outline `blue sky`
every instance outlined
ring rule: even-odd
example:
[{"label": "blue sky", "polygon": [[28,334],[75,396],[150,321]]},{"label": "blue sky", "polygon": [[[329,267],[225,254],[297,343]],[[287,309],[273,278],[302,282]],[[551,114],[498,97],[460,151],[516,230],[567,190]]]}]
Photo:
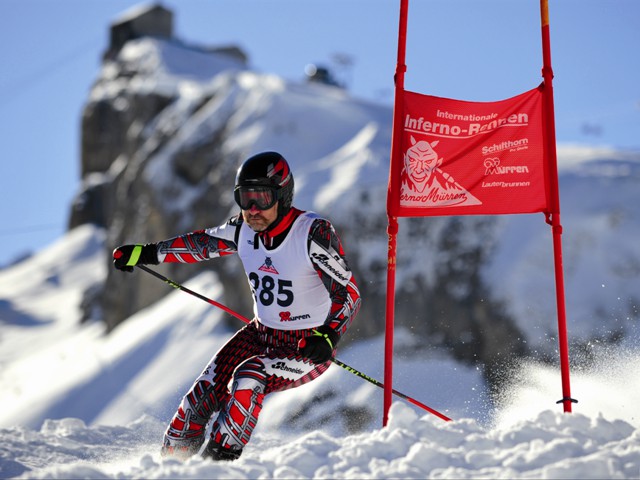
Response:
[{"label": "blue sky", "polygon": [[[59,238],[66,229],[71,202],[79,187],[81,114],[93,81],[99,73],[101,55],[108,44],[108,25],[127,9],[145,2],[122,0],[1,0],[0,7],[0,120],[2,167],[1,188],[0,267],[25,252],[37,250]],[[175,12],[175,35],[186,42],[209,45],[237,44],[247,52],[252,69],[273,73],[293,81],[302,81],[308,62],[329,65],[355,96],[391,105],[397,49],[398,0],[166,0],[161,3]],[[491,101],[511,97],[539,84],[542,64],[538,0],[412,0],[409,9],[406,88],[421,93],[472,101]],[[640,150],[640,3],[636,0],[549,0],[557,137],[558,142]],[[336,53],[351,60],[350,66],[336,63]]]}]

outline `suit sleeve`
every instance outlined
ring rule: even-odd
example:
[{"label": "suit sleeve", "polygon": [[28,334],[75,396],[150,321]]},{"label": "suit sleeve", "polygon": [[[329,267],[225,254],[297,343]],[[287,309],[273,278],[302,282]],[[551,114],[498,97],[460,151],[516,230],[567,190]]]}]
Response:
[{"label": "suit sleeve", "polygon": [[325,323],[341,336],[345,333],[357,314],[361,303],[360,293],[352,272],[349,267],[339,238],[329,221],[322,219],[318,219],[311,225],[308,242],[310,259],[316,271],[330,295],[331,303],[331,308]]},{"label": "suit sleeve", "polygon": [[162,263],[193,263],[229,255],[237,252],[237,236],[241,223],[238,217],[234,217],[221,226],[191,232],[160,242],[157,245],[158,261]]}]

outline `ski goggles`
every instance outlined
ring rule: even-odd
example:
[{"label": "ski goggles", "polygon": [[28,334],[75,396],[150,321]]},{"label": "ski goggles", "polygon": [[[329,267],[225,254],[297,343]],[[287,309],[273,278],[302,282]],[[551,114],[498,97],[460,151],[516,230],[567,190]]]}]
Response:
[{"label": "ski goggles", "polygon": [[278,199],[276,191],[274,188],[258,186],[254,187],[240,186],[235,188],[234,193],[235,200],[242,210],[249,210],[253,204],[259,210],[266,210],[274,206]]}]

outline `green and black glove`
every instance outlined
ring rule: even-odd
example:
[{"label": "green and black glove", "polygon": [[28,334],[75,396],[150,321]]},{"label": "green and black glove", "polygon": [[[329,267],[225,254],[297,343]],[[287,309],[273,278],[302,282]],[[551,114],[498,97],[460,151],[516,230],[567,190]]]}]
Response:
[{"label": "green and black glove", "polygon": [[312,330],[312,334],[299,340],[298,347],[300,355],[316,364],[324,363],[328,361],[332,358],[333,352],[340,338],[338,334],[327,325],[323,325]]},{"label": "green and black glove", "polygon": [[157,245],[153,243],[143,245],[122,245],[113,250],[113,264],[116,269],[128,272],[132,272],[134,266],[138,265],[151,264],[155,265],[159,263],[157,256]]}]

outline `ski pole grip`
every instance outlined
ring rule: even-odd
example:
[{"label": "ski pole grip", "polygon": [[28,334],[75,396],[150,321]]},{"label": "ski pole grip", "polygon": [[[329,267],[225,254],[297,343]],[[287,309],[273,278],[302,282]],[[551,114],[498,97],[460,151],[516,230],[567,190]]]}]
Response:
[{"label": "ski pole grip", "polygon": [[140,257],[142,250],[142,245],[135,245],[131,253],[129,260],[128,260],[126,265],[129,266],[136,266]]}]

